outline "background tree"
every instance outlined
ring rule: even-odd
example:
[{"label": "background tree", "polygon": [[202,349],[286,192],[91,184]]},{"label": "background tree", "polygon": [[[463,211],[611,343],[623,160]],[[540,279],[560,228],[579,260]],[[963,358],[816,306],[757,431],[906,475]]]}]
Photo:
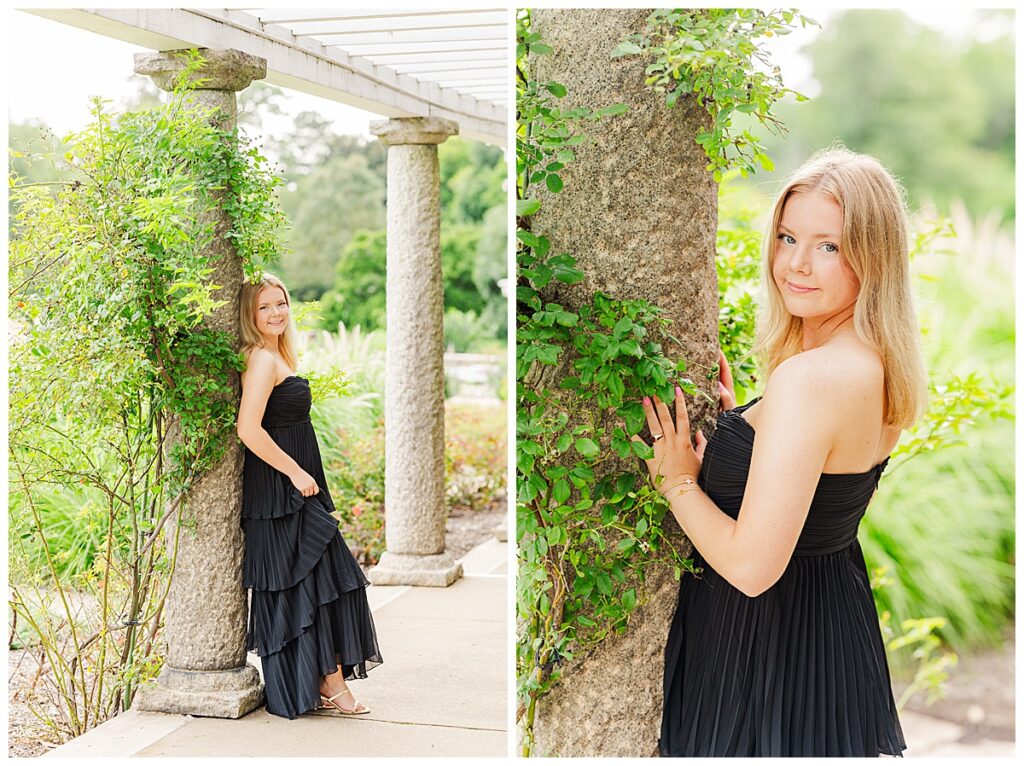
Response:
[{"label": "background tree", "polygon": [[340,255],[357,230],[383,230],[385,221],[385,186],[383,178],[370,168],[365,156],[359,153],[331,157],[314,171],[293,181],[293,189],[281,195],[282,206],[291,223],[286,242],[288,253],[282,260],[282,277],[297,300],[317,300],[333,283]]},{"label": "background tree", "polygon": [[1014,46],[1011,11],[990,11],[986,17],[989,29],[1003,28],[991,39],[981,39],[967,30],[959,39],[917,22],[898,10],[851,10],[830,16],[820,35],[803,49],[810,58],[819,92],[807,103],[784,103],[778,112],[791,131],[785,138],[773,137],[766,142],[780,179],[805,160],[809,153],[839,140],[852,150],[873,154],[894,171],[907,188],[912,209],[933,201],[947,214],[954,199],[963,200],[974,216],[996,211],[1012,220],[1014,213]]}]

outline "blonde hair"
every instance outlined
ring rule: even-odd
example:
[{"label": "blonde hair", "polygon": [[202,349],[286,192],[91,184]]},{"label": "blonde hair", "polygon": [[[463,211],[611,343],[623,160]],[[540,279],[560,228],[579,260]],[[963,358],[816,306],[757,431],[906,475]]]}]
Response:
[{"label": "blonde hair", "polygon": [[[266,287],[276,287],[282,289],[287,305],[291,306],[289,293],[283,282],[274,275],[264,272],[256,283],[244,282],[240,291],[239,309],[240,329],[242,350],[248,359],[251,350],[264,347],[264,338],[257,328],[255,318],[259,294]],[[291,369],[297,369],[297,343],[293,324],[290,315],[285,331],[279,339],[278,350]]]},{"label": "blonde hair", "polygon": [[758,324],[755,350],[768,374],[785,360],[802,351],[802,320],[788,312],[772,274],[779,225],[785,203],[794,192],[821,191],[832,197],[844,212],[840,248],[841,256],[860,282],[854,312],[854,327],[859,338],[878,352],[883,365],[885,393],[884,422],[902,430],[913,424],[926,408],[928,391],[909,269],[908,244],[908,217],[903,191],[897,180],[872,156],[854,153],[844,148],[833,148],[816,154],[793,173],[777,197],[763,245],[763,289],[765,298]]}]

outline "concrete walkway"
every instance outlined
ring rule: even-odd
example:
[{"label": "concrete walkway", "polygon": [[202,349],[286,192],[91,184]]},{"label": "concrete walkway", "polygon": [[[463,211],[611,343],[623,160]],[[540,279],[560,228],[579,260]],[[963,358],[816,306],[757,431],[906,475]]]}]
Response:
[{"label": "concrete walkway", "polygon": [[908,746],[903,755],[908,758],[953,757],[995,757],[1012,758],[1015,753],[1015,742],[1011,739],[998,739],[976,733],[971,727],[919,712],[905,710],[899,714],[904,736]]},{"label": "concrete walkway", "polygon": [[[292,721],[268,714],[262,707],[235,721],[129,710],[43,757],[206,756],[346,757],[363,756],[508,756],[508,703],[507,544],[493,539],[475,548],[462,559],[465,576],[447,588],[395,586],[369,586],[367,593],[385,663],[369,672],[367,680],[351,682],[354,693],[372,711],[368,715],[348,717],[326,711],[311,712]],[[249,662],[258,667],[259,659],[251,654]]]}]

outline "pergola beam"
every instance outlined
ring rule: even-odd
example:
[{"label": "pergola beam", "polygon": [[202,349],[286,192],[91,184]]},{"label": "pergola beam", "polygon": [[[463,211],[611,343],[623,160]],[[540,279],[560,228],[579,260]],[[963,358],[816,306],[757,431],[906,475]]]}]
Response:
[{"label": "pergola beam", "polygon": [[[484,17],[466,17],[459,15],[448,15],[424,18],[414,17],[356,20],[342,18],[311,22],[294,22],[287,25],[298,34],[316,35],[340,31],[353,34],[420,31],[443,29],[484,29],[499,28],[506,31],[508,26],[507,15],[503,13]],[[282,22],[272,22],[278,25]]]},{"label": "pergola beam", "polygon": [[386,117],[436,117],[457,121],[463,136],[502,146],[506,143],[506,111],[504,105],[418,80],[356,54],[351,54],[308,37],[295,35],[288,28],[276,25],[264,26],[252,15],[238,11],[206,9],[78,9],[34,8],[26,12],[99,33],[137,45],[163,51],[190,47],[235,48],[268,60],[268,82],[356,107]]},{"label": "pergola beam", "polygon": [[368,32],[341,30],[305,34],[325,44],[340,44],[351,42],[366,45],[426,42],[506,41],[508,28],[504,25],[493,25],[485,27],[446,28],[399,30]]},{"label": "pergola beam", "polygon": [[[344,12],[328,16],[319,11],[311,11],[311,16],[297,16],[296,12],[283,9],[252,9],[248,11],[262,21],[282,24],[344,20],[387,19],[403,17],[417,18],[443,16],[497,13],[505,13],[505,9],[448,9],[422,10],[412,9],[389,11],[382,10],[378,11],[369,10]],[[274,15],[279,11],[284,12],[281,16]]]}]

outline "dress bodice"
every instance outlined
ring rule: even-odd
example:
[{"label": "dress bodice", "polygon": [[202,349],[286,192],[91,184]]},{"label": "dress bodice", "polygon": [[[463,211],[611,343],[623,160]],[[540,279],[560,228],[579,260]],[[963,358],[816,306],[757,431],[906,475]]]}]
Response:
[{"label": "dress bodice", "polygon": [[261,424],[265,428],[270,428],[294,425],[310,422],[310,411],[312,399],[309,384],[306,379],[296,375],[292,375],[283,380],[273,388],[267,402]]},{"label": "dress bodice", "polygon": [[[794,552],[793,556],[823,555],[841,550],[855,541],[859,523],[877,486],[880,477],[888,463],[887,459],[867,472],[839,474],[822,473]],[[721,510],[733,518],[738,518],[747,482],[756,430],[741,416],[743,412],[754,403],[758,399],[719,414],[716,431],[709,439],[701,468],[700,485]]]}]

